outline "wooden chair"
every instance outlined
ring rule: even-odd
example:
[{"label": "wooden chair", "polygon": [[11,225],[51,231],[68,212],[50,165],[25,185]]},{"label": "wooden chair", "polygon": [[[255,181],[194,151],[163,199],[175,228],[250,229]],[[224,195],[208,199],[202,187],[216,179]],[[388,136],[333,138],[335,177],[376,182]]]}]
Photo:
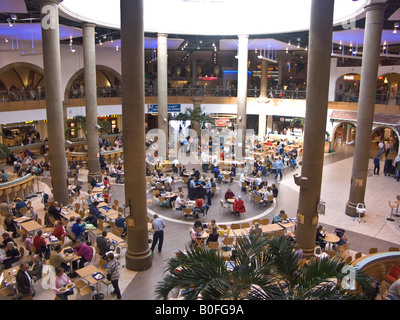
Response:
[{"label": "wooden chair", "polygon": [[217,241],[212,241],[208,242],[208,248],[212,250],[218,250],[219,246],[219,242]]},{"label": "wooden chair", "polygon": [[346,265],[347,264],[350,264],[352,261],[352,257],[351,256],[347,256],[345,260]]},{"label": "wooden chair", "polygon": [[222,250],[227,251],[232,249],[234,241],[234,238],[232,237],[225,237],[222,242],[223,245]]},{"label": "wooden chair", "polygon": [[226,183],[230,182],[231,176],[228,174],[224,174],[223,179],[223,181],[228,182]]},{"label": "wooden chair", "polygon": [[121,237],[124,232],[124,229],[122,228],[116,228],[112,230],[112,233],[120,237]]},{"label": "wooden chair", "polygon": [[77,298],[79,299],[80,298],[93,293],[93,291],[89,285],[82,280],[78,279],[80,280],[74,281],[77,294]]},{"label": "wooden chair", "polygon": [[362,255],[362,253],[361,252],[357,252],[355,255],[355,259],[357,259],[361,257]]},{"label": "wooden chair", "polygon": [[337,245],[336,250],[339,256],[343,258],[347,257],[349,253],[350,243],[347,243],[340,246],[338,246]]},{"label": "wooden chair", "polygon": [[227,230],[227,225],[219,224],[218,226],[220,229]]},{"label": "wooden chair", "polygon": [[193,217],[193,209],[191,208],[184,208],[183,210],[184,216],[185,218],[189,217]]},{"label": "wooden chair", "polygon": [[369,250],[369,254],[373,254],[378,252],[378,249],[376,248],[370,248]]},{"label": "wooden chair", "polygon": [[247,228],[251,227],[249,226],[251,225],[247,222],[243,223],[242,222],[241,227],[242,229]]},{"label": "wooden chair", "polygon": [[103,231],[104,228],[108,228],[109,226],[109,224],[105,222],[102,221],[104,220],[98,219],[98,229],[102,231]]},{"label": "wooden chair", "polygon": [[230,205],[226,203],[224,203],[224,202],[221,198],[220,201],[220,209],[219,211],[220,213],[222,209],[222,211],[225,209],[230,209]]},{"label": "wooden chair", "polygon": [[240,229],[240,224],[231,224],[231,229]]},{"label": "wooden chair", "polygon": [[256,194],[255,193],[254,198],[255,203],[262,204],[263,202],[262,196]]},{"label": "wooden chair", "polygon": [[264,225],[268,225],[269,223],[269,219],[267,218],[265,218],[261,220],[261,224]]},{"label": "wooden chair", "polygon": [[388,251],[390,252],[399,251],[400,251],[400,248],[396,247],[389,247]]},{"label": "wooden chair", "polygon": [[27,213],[28,209],[28,207],[22,207],[24,208],[20,208],[19,211],[20,214],[25,215]]},{"label": "wooden chair", "polygon": [[261,219],[255,219],[253,220],[252,221],[252,225],[254,225],[256,223],[262,224]]}]

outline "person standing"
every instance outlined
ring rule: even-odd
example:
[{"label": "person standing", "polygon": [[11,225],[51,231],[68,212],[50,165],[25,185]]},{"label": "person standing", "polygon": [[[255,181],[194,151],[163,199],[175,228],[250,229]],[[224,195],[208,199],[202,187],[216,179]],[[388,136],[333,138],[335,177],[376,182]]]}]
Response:
[{"label": "person standing", "polygon": [[164,230],[165,226],[164,221],[160,218],[159,218],[158,214],[154,214],[154,219],[152,223],[152,227],[154,231],[153,240],[153,242],[151,248],[152,254],[153,256],[155,246],[156,246],[158,242],[158,251],[161,252],[164,238]]},{"label": "person standing", "polygon": [[16,276],[16,284],[17,290],[19,294],[19,299],[20,299],[28,297],[33,297],[35,294],[33,286],[32,278],[30,276],[28,272],[29,267],[28,263],[24,261],[25,262],[22,262]]},{"label": "person standing", "polygon": [[280,178],[281,180],[282,178],[282,170],[284,166],[284,164],[281,158],[282,157],[279,157],[275,164],[276,164],[276,171],[275,178],[276,180],[279,174]]},{"label": "person standing", "polygon": [[206,173],[207,173],[209,164],[209,155],[205,148],[201,154],[202,166],[202,171]]},{"label": "person standing", "polygon": [[378,157],[380,157],[383,153],[384,143],[385,142],[381,141],[379,143],[379,150]]},{"label": "person standing", "polygon": [[374,161],[374,174],[375,174],[379,175],[380,165],[380,163],[379,154],[374,158],[373,163]]},{"label": "person standing", "polygon": [[106,269],[106,274],[111,276],[108,276],[113,286],[114,290],[111,294],[115,294],[117,299],[119,300],[121,299],[121,295],[118,283],[119,282],[120,274],[118,269],[119,263],[115,258],[113,252],[108,252],[107,257],[108,261]]}]

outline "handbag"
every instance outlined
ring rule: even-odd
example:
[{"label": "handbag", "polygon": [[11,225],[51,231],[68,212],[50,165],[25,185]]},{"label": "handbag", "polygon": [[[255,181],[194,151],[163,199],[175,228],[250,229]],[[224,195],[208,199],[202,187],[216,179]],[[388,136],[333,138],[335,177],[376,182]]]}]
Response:
[{"label": "handbag", "polygon": [[111,274],[107,274],[106,277],[108,281],[111,281]]}]

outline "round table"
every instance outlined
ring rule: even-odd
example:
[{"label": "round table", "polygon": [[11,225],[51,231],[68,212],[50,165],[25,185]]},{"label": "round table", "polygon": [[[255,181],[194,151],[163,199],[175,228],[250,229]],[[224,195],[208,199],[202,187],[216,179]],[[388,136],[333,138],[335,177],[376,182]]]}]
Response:
[{"label": "round table", "polygon": [[324,238],[322,239],[325,241],[330,244],[329,245],[331,248],[332,243],[336,243],[340,240],[339,236],[335,235],[337,234],[330,233],[332,234],[326,234]]},{"label": "round table", "polygon": [[230,198],[226,200],[227,203],[232,204],[234,203],[235,199],[236,198]]}]

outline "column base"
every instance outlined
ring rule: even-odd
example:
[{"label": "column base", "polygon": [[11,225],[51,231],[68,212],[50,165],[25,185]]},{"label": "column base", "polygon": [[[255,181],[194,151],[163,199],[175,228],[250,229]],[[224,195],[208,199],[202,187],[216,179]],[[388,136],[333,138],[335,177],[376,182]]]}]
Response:
[{"label": "column base", "polygon": [[98,182],[102,182],[102,174],[100,172],[94,173],[89,172],[88,175],[88,183],[90,184],[93,179],[94,179]]},{"label": "column base", "polygon": [[144,271],[148,269],[152,266],[152,256],[150,248],[143,252],[133,252],[128,249],[127,249],[125,257],[126,267],[128,270],[135,271]]},{"label": "column base", "polygon": [[[359,217],[359,215],[356,208],[357,206],[357,204],[351,203],[349,200],[346,204],[345,212],[348,216],[355,217]],[[364,213],[360,215],[360,217],[363,217],[364,215]]]}]

